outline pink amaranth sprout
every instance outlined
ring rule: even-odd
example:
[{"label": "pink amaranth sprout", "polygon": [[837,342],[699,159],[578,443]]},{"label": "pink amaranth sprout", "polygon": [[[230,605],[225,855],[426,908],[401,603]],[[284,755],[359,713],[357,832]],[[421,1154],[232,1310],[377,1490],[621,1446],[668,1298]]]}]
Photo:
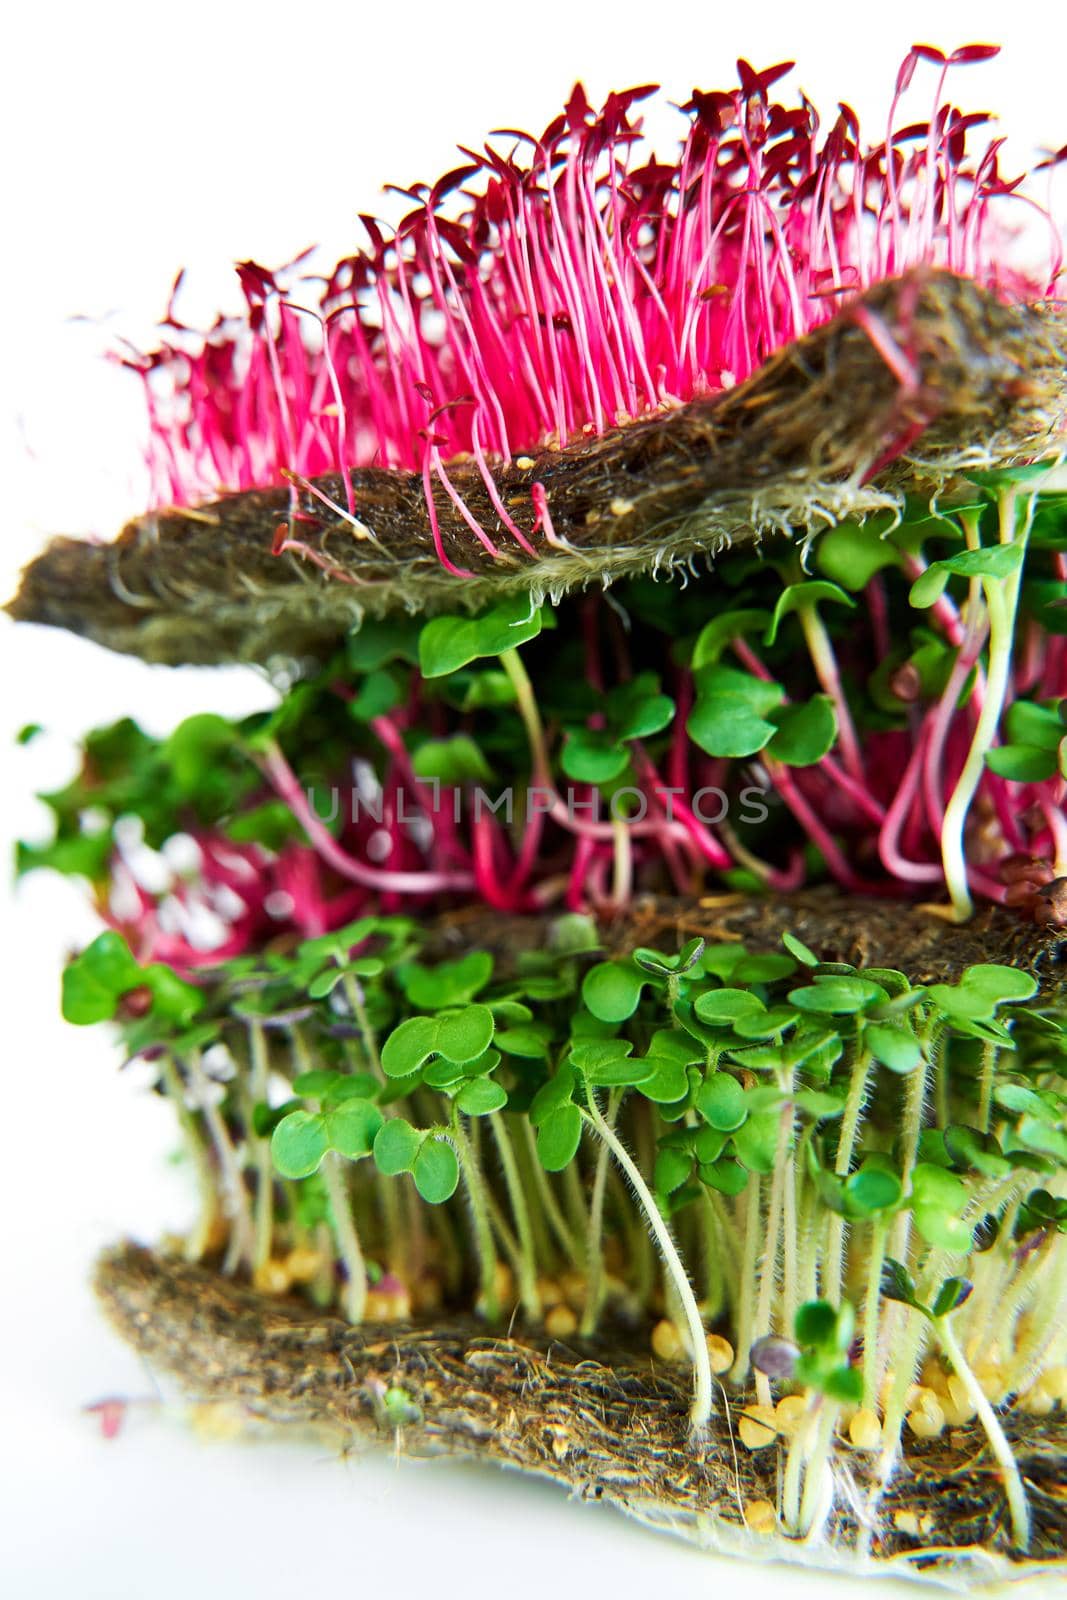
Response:
[{"label": "pink amaranth sprout", "polygon": [[[1008,263],[1007,202],[1032,204],[1000,169],[1000,138],[968,152],[969,139],[991,121],[985,113],[962,113],[943,98],[949,68],[995,55],[995,46],[967,45],[947,55],[922,44],[911,49],[898,74],[884,142],[865,145],[854,112],[844,104],[826,134],[806,97],[790,109],[771,97],[792,62],[757,71],[740,60],[738,89],[695,92],[682,110],[690,125],[675,160],[661,163],[643,145],[638,110],[651,86],[611,94],[597,113],[580,85],[539,139],[508,129],[433,184],[400,191],[414,204],[395,229],[364,215],[367,242],[322,279],[299,275],[305,256],[277,274],[248,261],[237,268],[247,310],[200,335],[179,323],[171,300],[159,349],[128,360],[144,377],[150,420],[149,461],[154,505],[189,505],[226,492],[341,474],[351,518],[360,513],[346,469],[374,465],[420,473],[439,558],[454,573],[438,531],[435,493],[448,495],[488,553],[536,552],[510,515],[494,484],[494,465],[732,387],[749,376],[771,353],[835,315],[846,297],[921,264],[971,277],[1005,298],[1037,298],[1058,279],[1062,259],[1054,229],[1048,274],[1037,278]],[[448,474],[455,458],[474,459],[500,522],[492,534],[474,519]],[[898,109],[921,60],[936,69],[930,119],[898,126]],[[537,528],[551,542],[551,522],[541,484],[532,484]]]},{"label": "pink amaranth sprout", "polygon": [[[948,69],[993,56],[995,47],[971,44],[949,54],[915,45],[899,70],[884,143],[867,146],[847,105],[825,135],[808,100],[789,110],[771,97],[791,62],[757,72],[741,60],[737,90],[695,93],[682,109],[689,126],[675,161],[662,164],[642,144],[638,109],[651,87],[614,94],[594,113],[581,86],[538,140],[508,129],[435,184],[403,191],[414,204],[395,230],[364,216],[368,244],[322,277],[301,276],[306,256],[278,274],[246,261],[237,270],[248,309],[201,336],[167,313],[161,347],[129,362],[143,377],[151,424],[150,461],[155,505],[191,505],[226,492],[290,485],[294,512],[273,545],[347,576],[293,534],[316,497],[362,528],[353,470],[375,466],[420,477],[438,559],[455,576],[437,520],[448,500],[489,555],[536,560],[556,539],[545,483],[525,477],[523,528],[499,488],[500,467],[574,442],[727,390],[864,291],[918,267],[947,268],[1009,302],[1033,302],[1055,290],[1063,260],[1052,219],[999,169],[1000,138],[967,150],[988,115],[962,113],[944,99]],[[1044,726],[1054,706],[1067,728],[1067,634],[1018,602],[1032,506],[1015,487],[1000,499],[998,543],[1018,545],[1019,563],[992,573],[964,565],[970,596],[942,587],[918,610],[907,591],[937,575],[906,541],[893,563],[827,602],[860,607],[855,628],[819,616],[815,583],[795,601],[805,649],[787,664],[761,625],[722,636],[723,662],[758,688],[786,678],[781,708],[832,713],[833,741],[791,759],[767,743],[735,748],[694,727],[702,667],[671,653],[680,635],[664,626],[652,666],[674,716],[641,736],[628,734],[628,779],[645,810],[627,825],[587,814],[600,780],[579,772],[576,809],[561,798],[574,729],[556,708],[547,716],[515,650],[498,653],[525,739],[516,773],[548,799],[511,826],[491,810],[423,813],[414,759],[422,743],[474,725],[414,669],[387,707],[368,717],[336,771],[344,805],[336,828],[319,818],[301,766],[275,739],[258,751],[258,802],[280,801],[298,828],[280,849],[236,843],[206,825],[196,831],[198,870],[157,894],[117,852],[99,907],[139,954],[190,971],[290,935],[315,936],[366,912],[476,900],[500,913],[621,910],[641,888],[699,896],[709,875],[787,893],[821,872],[850,894],[950,895],[952,915],[966,916],[974,893],[1060,926],[1067,921],[1066,755],[1002,767],[1012,705]],[[602,698],[639,675],[655,626],[634,638],[593,594],[580,610],[586,684]],[[755,851],[727,819],[700,815],[696,799],[740,773],[782,805]],[[1041,215],[1051,235],[1047,272],[1014,264],[1015,219],[1026,205]],[[904,391],[915,384],[907,356],[867,302],[851,312]],[[1067,603],[1067,550],[1057,543],[1035,568],[1042,616]],[[352,749],[372,764],[383,807],[377,822],[353,816]],[[930,119],[900,126],[899,107],[921,62],[934,69]],[[808,574],[795,550],[763,563],[799,592]],[[481,525],[459,492],[480,473],[493,526]],[[712,610],[734,606],[729,570],[717,568],[708,590]],[[984,555],[978,513],[961,507],[968,558]],[[872,473],[926,426],[919,406],[891,447]],[[892,655],[926,621],[925,643],[895,665]],[[346,716],[356,692],[341,680],[328,688]],[[606,715],[582,712],[594,746]]]}]

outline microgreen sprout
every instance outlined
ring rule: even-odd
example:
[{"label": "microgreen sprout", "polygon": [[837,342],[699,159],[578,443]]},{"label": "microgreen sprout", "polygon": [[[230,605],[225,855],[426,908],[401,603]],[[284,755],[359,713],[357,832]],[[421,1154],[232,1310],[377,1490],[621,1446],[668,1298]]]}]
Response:
[{"label": "microgreen sprout", "polygon": [[[61,1008],[74,1025],[109,1024],[174,1106],[201,1200],[185,1253],[255,1287],[372,1324],[442,1315],[602,1347],[633,1341],[692,1366],[691,1444],[702,1450],[713,1426],[714,1363],[749,1423],[741,1445],[787,1439],[777,1517],[789,1536],[814,1540],[829,1523],[839,1422],[887,1477],[900,1458],[914,1376],[931,1339],[946,1391],[912,1435],[977,1416],[1000,1470],[1017,1550],[1032,1537],[1027,1492],[997,1408],[1060,1371],[1067,1274],[1067,1042],[1061,994],[1023,967],[1023,924],[1067,928],[1067,502],[1046,462],[995,468],[1044,448],[1045,417],[1020,444],[966,438],[942,473],[946,415],[911,299],[944,293],[1023,317],[1049,286],[1008,266],[997,145],[969,152],[977,120],[940,104],[946,71],[992,53],[916,46],[903,65],[889,126],[920,62],[939,65],[938,110],[869,150],[849,109],[823,139],[807,101],[791,112],[770,97],[785,69],[739,66],[740,89],[693,97],[678,163],[636,162],[638,89],[593,110],[580,87],[540,142],[510,135],[429,188],[390,239],[380,228],[328,278],[318,313],[290,303],[285,275],[241,265],[248,314],[200,339],[169,314],[164,345],[135,364],[150,391],[155,499],[185,507],[225,487],[290,496],[268,561],[335,591],[346,572],[319,548],[338,520],[361,545],[389,554],[359,502],[369,484],[388,484],[419,615],[375,616],[380,585],[353,586],[342,626],[293,652],[271,709],[236,719],[206,712],[157,739],[127,718],[88,734],[72,780],[46,795],[52,839],[19,847],[19,871],[48,867],[85,884],[105,929],[65,967]],[[781,514],[741,477],[728,515],[769,537],[719,550],[711,573],[665,538],[643,566],[626,544],[635,503],[668,519],[675,486],[647,463],[674,413],[703,430],[678,476],[712,467],[728,390],[828,319],[876,362],[861,461],[827,455],[817,486]],[[980,900],[996,907],[1006,961],[963,964],[950,928],[905,971],[866,963],[865,909],[847,901],[824,949],[818,888],[961,923]],[[423,1409],[402,1382],[374,1381],[370,1403],[386,1427],[418,1428]],[[552,513],[560,474],[582,499],[581,524],[604,542],[578,548]],[[630,464],[603,490],[593,453],[622,441]],[[798,918],[771,949],[769,896]],[[776,439],[774,481],[797,477]],[[784,357],[793,384],[807,381],[807,358]],[[712,544],[705,506],[687,520]],[[742,898],[769,915],[731,920]]]}]

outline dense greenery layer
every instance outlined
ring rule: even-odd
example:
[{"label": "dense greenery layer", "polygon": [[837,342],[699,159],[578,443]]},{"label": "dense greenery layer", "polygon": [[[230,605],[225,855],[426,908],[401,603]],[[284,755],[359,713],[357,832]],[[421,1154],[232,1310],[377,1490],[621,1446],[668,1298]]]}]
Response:
[{"label": "dense greenery layer", "polygon": [[[698,1423],[710,1407],[711,1363],[758,1385],[746,1441],[758,1447],[808,1417],[825,1432],[848,1406],[854,1441],[891,1459],[905,1414],[918,1432],[981,1412],[1000,1436],[989,1401],[1024,1392],[1027,1405],[1054,1405],[1063,1364],[1067,1049],[1055,1006],[1037,1001],[1034,979],[1012,967],[974,966],[954,985],[913,986],[902,972],[823,963],[791,936],[780,954],[750,954],[739,943],[598,960],[593,924],[573,915],[555,923],[549,949],[528,954],[499,979],[489,952],[425,963],[418,924],[404,917],[371,918],[283,950],[235,960],[194,987],[162,965],[139,967],[118,934],[103,933],[65,972],[64,1012],[74,1023],[118,1019],[126,1048],[158,1063],[160,1090],[172,1097],[201,1186],[201,1219],[186,1244],[192,1258],[216,1249],[268,1291],[300,1290],[356,1319],[474,1303],[492,1321],[516,1301],[528,1322],[591,1335],[606,1317],[636,1330],[665,1315],[696,1367]],[[916,1363],[928,1339],[932,1364],[925,1389],[913,1389]],[[787,1396],[773,1411],[772,1380]]]},{"label": "dense greenery layer", "polygon": [[[88,737],[82,776],[49,799],[58,823],[52,845],[24,849],[22,866],[47,865],[89,877],[106,914],[142,954],[159,954],[179,968],[253,949],[276,933],[319,933],[363,911],[437,905],[472,895],[501,911],[622,906],[638,888],[694,893],[710,878],[736,888],[785,890],[828,875],[845,887],[939,899],[948,888],[950,915],[965,917],[976,892],[1057,924],[1066,916],[1067,826],[1063,817],[1067,672],[1067,496],[1032,493],[1023,469],[989,477],[950,507],[909,503],[902,519],[837,525],[814,543],[811,576],[790,544],[723,557],[710,575],[687,582],[643,579],[549,607],[519,596],[477,616],[367,623],[352,634],[344,654],[291,682],[276,710],[233,724],[212,713],[191,718],[161,742],[126,721]],[[176,870],[137,865],[182,832],[199,846]]]}]

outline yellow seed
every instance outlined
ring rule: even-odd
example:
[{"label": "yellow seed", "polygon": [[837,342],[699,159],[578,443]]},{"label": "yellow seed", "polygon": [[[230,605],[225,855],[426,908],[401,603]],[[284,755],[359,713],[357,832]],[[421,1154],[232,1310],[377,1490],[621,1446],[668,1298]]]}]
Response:
[{"label": "yellow seed", "polygon": [[290,1287],[291,1279],[286,1263],[279,1260],[269,1259],[256,1268],[253,1277],[254,1287],[262,1293],[277,1295],[285,1294]]},{"label": "yellow seed", "polygon": [[498,1261],[496,1265],[495,1284],[497,1296],[501,1304],[505,1306],[513,1305],[516,1299],[514,1275],[511,1268],[506,1262]]},{"label": "yellow seed", "polygon": [[1017,1403],[1021,1410],[1030,1415],[1037,1416],[1049,1416],[1055,1408],[1055,1399],[1045,1388],[1043,1383],[1039,1382],[1019,1395]]},{"label": "yellow seed", "polygon": [[786,1396],[779,1400],[775,1408],[775,1421],[779,1432],[786,1437],[792,1437],[807,1409],[807,1403],[802,1395]]},{"label": "yellow seed", "polygon": [[947,1390],[947,1398],[944,1404],[946,1420],[957,1426],[972,1420],[975,1415],[975,1407],[968,1395],[966,1386],[961,1378],[954,1374],[948,1379]]},{"label": "yellow seed", "polygon": [[897,1510],[893,1516],[894,1525],[900,1532],[913,1536],[917,1536],[919,1532],[919,1519],[914,1512],[903,1510]]},{"label": "yellow seed", "polygon": [[739,1418],[738,1431],[741,1441],[748,1449],[753,1451],[761,1449],[773,1443],[777,1434],[777,1429],[774,1410],[771,1406],[753,1405],[746,1408]]},{"label": "yellow seed", "polygon": [[555,1338],[566,1338],[571,1336],[577,1331],[578,1321],[576,1314],[569,1306],[558,1304],[550,1309],[545,1317],[544,1326],[549,1335]]},{"label": "yellow seed", "polygon": [[868,1408],[859,1408],[851,1419],[848,1430],[851,1443],[856,1449],[868,1451],[878,1448],[882,1441],[882,1429],[876,1413]]},{"label": "yellow seed", "polygon": [[990,1401],[997,1403],[1004,1397],[1004,1375],[1000,1365],[994,1362],[988,1361],[975,1366],[975,1375],[983,1392]]},{"label": "yellow seed", "polygon": [[921,1375],[922,1384],[940,1397],[947,1393],[947,1376],[939,1361],[931,1359],[924,1364]]},{"label": "yellow seed", "polygon": [[1042,1386],[1056,1401],[1067,1402],[1067,1365],[1056,1365],[1046,1369],[1040,1380]]},{"label": "yellow seed", "polygon": [[939,1405],[939,1399],[932,1389],[922,1384],[912,1384],[907,1392],[906,1403],[909,1409],[917,1408],[924,1409],[931,1405]]},{"label": "yellow seed", "polygon": [[667,1319],[663,1319],[654,1326],[651,1336],[651,1344],[654,1354],[663,1361],[675,1362],[685,1360],[685,1350],[682,1340],[674,1323]]},{"label": "yellow seed", "polygon": [[432,1273],[426,1273],[414,1282],[411,1288],[412,1309],[419,1314],[431,1315],[440,1310],[443,1302],[443,1289],[440,1279]]},{"label": "yellow seed", "polygon": [[547,1277],[542,1277],[537,1280],[537,1288],[543,1307],[550,1308],[560,1304],[564,1298],[563,1290],[557,1280]]},{"label": "yellow seed", "polygon": [[734,1350],[730,1342],[722,1336],[710,1333],[707,1337],[707,1345],[712,1371],[717,1374],[726,1373],[734,1363]]},{"label": "yellow seed", "polygon": [[323,1257],[319,1252],[307,1246],[298,1246],[291,1249],[285,1259],[285,1268],[292,1282],[305,1283],[314,1279],[323,1265]]},{"label": "yellow seed", "polygon": [[523,455],[516,458],[515,464],[518,469],[524,471],[531,470],[536,464],[533,458],[527,455]]},{"label": "yellow seed", "polygon": [[580,1310],[584,1307],[587,1290],[587,1283],[584,1275],[574,1271],[567,1271],[561,1275],[559,1282],[563,1297],[573,1310]]},{"label": "yellow seed", "polygon": [[226,1442],[237,1437],[247,1430],[249,1423],[248,1414],[240,1407],[229,1402],[205,1402],[192,1406],[190,1418],[194,1431],[203,1439],[215,1442]]},{"label": "yellow seed", "polygon": [[765,1499],[758,1499],[748,1503],[744,1510],[745,1522],[750,1531],[760,1535],[772,1534],[777,1525],[776,1511],[772,1503]]},{"label": "yellow seed", "polygon": [[918,1439],[927,1439],[937,1437],[943,1430],[945,1423],[945,1415],[943,1409],[935,1399],[931,1399],[927,1404],[910,1412],[907,1418],[908,1426]]},{"label": "yellow seed", "polygon": [[409,1320],[411,1316],[411,1299],[407,1289],[401,1286],[384,1289],[372,1289],[368,1291],[365,1310],[366,1319],[370,1322],[380,1321],[384,1322]]}]

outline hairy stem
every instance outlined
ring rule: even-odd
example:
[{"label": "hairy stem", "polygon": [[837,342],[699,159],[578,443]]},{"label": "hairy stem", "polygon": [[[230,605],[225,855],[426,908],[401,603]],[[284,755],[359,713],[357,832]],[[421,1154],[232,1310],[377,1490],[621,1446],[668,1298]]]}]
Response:
[{"label": "hairy stem", "polygon": [[501,1114],[496,1112],[490,1114],[489,1120],[496,1143],[514,1220],[518,1243],[518,1286],[523,1310],[531,1320],[539,1321],[543,1313],[538,1289],[534,1235],[516,1158],[509,1132]]},{"label": "hairy stem", "polygon": [[968,1363],[947,1317],[932,1319],[935,1335],[951,1366],[964,1385],[968,1400],[973,1407],[989,1441],[990,1447],[1003,1475],[1003,1483],[1011,1517],[1013,1536],[1018,1549],[1025,1551],[1030,1544],[1030,1517],[1028,1501],[1014,1454],[993,1408]]},{"label": "hairy stem", "polygon": [[695,1433],[705,1429],[712,1413],[713,1380],[704,1326],[693,1290],[670,1233],[653,1196],[635,1162],[607,1123],[590,1094],[588,1108],[581,1113],[608,1147],[626,1176],[646,1216],[680,1302],[687,1326],[694,1369],[694,1396],[690,1412],[691,1428]]},{"label": "hairy stem", "polygon": [[[273,1163],[269,1137],[254,1136],[256,1181],[254,1224],[253,1271],[259,1270],[267,1264],[271,1254],[274,1198],[273,1193]],[[249,1040],[251,1064],[251,1096],[253,1104],[266,1105],[268,1097],[269,1055],[265,1029],[260,1021],[253,1019],[249,1025]]]},{"label": "hairy stem", "polygon": [[352,1212],[343,1159],[336,1151],[328,1151],[320,1168],[329,1204],[331,1220],[339,1254],[347,1274],[347,1284],[343,1300],[344,1311],[349,1321],[357,1325],[362,1322],[365,1314],[367,1291],[366,1269],[361,1245]]},{"label": "hairy stem", "polygon": [[[583,1337],[591,1337],[596,1330],[603,1294],[604,1267],[603,1256],[603,1217],[610,1147],[605,1140],[599,1144],[590,1203],[585,1255],[587,1277],[585,1302],[580,1328]],[[618,1094],[614,1093],[609,1097],[608,1116],[603,1125],[609,1129],[613,1127],[618,1104]]]},{"label": "hairy stem", "polygon": [[456,1112],[449,1132],[454,1142],[463,1175],[470,1208],[479,1267],[481,1310],[487,1321],[496,1322],[501,1317],[497,1280],[498,1259],[487,1202],[487,1193],[484,1178],[470,1142]]}]

